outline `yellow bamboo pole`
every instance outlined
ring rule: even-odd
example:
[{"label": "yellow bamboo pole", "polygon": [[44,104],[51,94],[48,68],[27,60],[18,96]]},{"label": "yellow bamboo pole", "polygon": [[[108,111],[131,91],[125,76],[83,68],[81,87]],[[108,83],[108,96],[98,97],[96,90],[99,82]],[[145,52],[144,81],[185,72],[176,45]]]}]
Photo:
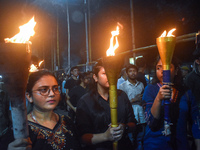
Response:
[{"label": "yellow bamboo pole", "polygon": [[[118,117],[117,110],[118,105],[117,92],[117,83],[118,77],[122,67],[123,63],[123,57],[122,57],[118,55],[116,56],[111,56],[103,58],[103,65],[105,69],[106,74],[108,79],[109,85],[109,100],[110,104],[111,122],[111,127],[116,127],[118,126],[118,122],[117,115]],[[113,150],[117,150],[118,144],[118,142],[116,141],[114,142],[113,143]]]}]

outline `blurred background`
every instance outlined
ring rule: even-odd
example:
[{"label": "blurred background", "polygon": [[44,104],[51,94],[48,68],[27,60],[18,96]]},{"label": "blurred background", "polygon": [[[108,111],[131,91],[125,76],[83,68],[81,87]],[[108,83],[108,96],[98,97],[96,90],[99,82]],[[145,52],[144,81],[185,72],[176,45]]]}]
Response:
[{"label": "blurred background", "polygon": [[[92,0],[5,0],[0,0],[0,42],[3,43],[5,38],[13,36],[19,32],[19,26],[25,24],[34,16],[37,23],[35,29],[35,34],[30,40],[32,43],[32,55],[36,56],[39,60],[45,60],[41,67],[56,71],[60,70],[66,72],[71,67],[78,65],[82,66],[83,70],[91,70],[89,63],[91,64],[98,59],[106,55],[106,50],[108,49],[112,30],[115,30],[118,22],[124,27],[120,27],[119,43],[119,47],[116,51],[116,55],[125,52],[125,64],[130,62],[133,57],[144,56],[147,62],[147,68],[151,68],[158,52],[156,47],[146,49],[142,49],[134,52],[135,49],[156,44],[156,38],[160,36],[164,30],[168,31],[173,28],[177,28],[173,35],[179,36],[193,33],[197,33],[200,28],[200,17],[199,0],[183,0],[179,1],[169,0]],[[176,44],[175,55],[185,64],[190,65],[194,61],[192,54],[196,48],[194,35],[193,39]],[[87,68],[84,64],[88,64]]]}]

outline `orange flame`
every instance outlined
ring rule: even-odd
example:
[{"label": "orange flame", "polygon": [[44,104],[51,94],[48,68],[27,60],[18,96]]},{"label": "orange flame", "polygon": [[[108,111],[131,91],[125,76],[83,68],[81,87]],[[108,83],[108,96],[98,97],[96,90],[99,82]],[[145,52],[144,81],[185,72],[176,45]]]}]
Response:
[{"label": "orange flame", "polygon": [[[110,46],[108,50],[106,52],[107,56],[113,56],[116,54],[114,52],[119,46],[117,35],[119,35],[119,26],[117,26],[115,31],[113,31],[111,32],[112,36],[110,39]],[[115,45],[113,44],[114,42],[114,37],[115,39]]]},{"label": "orange flame", "polygon": [[163,33],[162,33],[160,37],[175,37],[175,35],[171,34],[177,29],[175,28],[171,29],[168,33],[167,35],[166,29]]},{"label": "orange flame", "polygon": [[38,66],[40,67],[40,65],[45,61],[43,60],[41,61],[40,61]]},{"label": "orange flame", "polygon": [[36,67],[33,63],[30,67],[29,72],[34,72],[38,71],[37,65]]},{"label": "orange flame", "polygon": [[36,24],[35,19],[34,21],[34,17],[32,17],[32,19],[27,23],[19,27],[20,31],[20,32],[11,38],[7,38],[3,39],[5,40],[5,43],[28,43],[26,42],[32,43],[29,40],[31,36],[33,36],[35,33],[34,28]]}]

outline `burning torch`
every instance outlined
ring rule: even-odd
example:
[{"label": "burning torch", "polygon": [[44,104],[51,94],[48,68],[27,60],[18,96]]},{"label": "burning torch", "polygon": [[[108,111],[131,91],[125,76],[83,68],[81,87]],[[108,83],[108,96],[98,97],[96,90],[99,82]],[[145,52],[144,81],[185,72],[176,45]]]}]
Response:
[{"label": "burning torch", "polygon": [[[110,40],[110,46],[106,53],[107,53],[107,57],[104,57],[103,60],[103,65],[105,69],[106,74],[108,79],[109,85],[109,97],[110,103],[111,121],[111,127],[116,127],[118,126],[117,115],[118,100],[117,97],[117,84],[118,76],[121,70],[122,64],[123,66],[123,61],[121,56],[115,56],[115,55],[114,51],[119,47],[118,38],[117,40],[117,35],[119,35],[119,26],[117,26],[116,31],[113,31],[111,32],[112,36]],[[113,142],[113,149],[116,150],[117,150],[117,148],[118,142]],[[115,40],[115,45],[114,43]]]},{"label": "burning torch", "polygon": [[26,111],[25,92],[28,78],[29,71],[28,69],[30,65],[31,57],[31,46],[30,48],[31,43],[29,40],[30,37],[34,35],[34,28],[36,24],[33,17],[28,23],[23,25],[23,26],[18,27],[20,28],[20,32],[10,39],[8,38],[5,39],[5,43],[0,44],[0,74],[1,74],[5,89],[9,96],[9,99],[11,103],[11,111],[13,127],[14,138],[16,139],[21,138],[27,138],[28,136],[27,111],[26,113]]},{"label": "burning torch", "polygon": [[[176,42],[176,38],[173,34],[172,36],[172,32],[176,30],[175,28],[168,32],[167,37],[166,35],[166,31],[164,31],[162,35],[156,39],[156,41],[158,49],[162,63],[163,67],[163,85],[171,85],[170,74],[170,70],[171,62],[173,55]],[[170,127],[170,120],[169,111],[170,99],[165,99],[164,102],[164,128],[163,135],[167,136],[171,134]]]}]

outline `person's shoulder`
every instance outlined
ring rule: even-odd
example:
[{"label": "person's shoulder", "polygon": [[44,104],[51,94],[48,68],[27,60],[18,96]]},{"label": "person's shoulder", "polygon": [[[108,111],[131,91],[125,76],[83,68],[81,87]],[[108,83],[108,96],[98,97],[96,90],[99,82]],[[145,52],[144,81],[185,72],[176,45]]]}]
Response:
[{"label": "person's shoulder", "polygon": [[91,93],[89,92],[86,93],[82,96],[81,97],[78,101],[77,106],[77,108],[79,104],[80,105],[84,103],[88,104],[86,103],[91,103],[93,101],[93,97]]},{"label": "person's shoulder", "polygon": [[120,96],[127,96],[127,95],[123,90],[119,89],[117,89],[117,95]]},{"label": "person's shoulder", "polygon": [[138,80],[137,81],[138,85],[140,86],[144,86],[143,82],[142,82]]},{"label": "person's shoulder", "polygon": [[145,87],[145,91],[154,89],[158,89],[160,87],[156,84],[149,84]]},{"label": "person's shoulder", "polygon": [[70,77],[66,80],[66,82],[70,82],[74,80],[72,79],[74,78]]},{"label": "person's shoulder", "polygon": [[130,81],[127,80],[125,81],[119,85],[121,86],[119,87],[125,87],[128,83]]},{"label": "person's shoulder", "polygon": [[58,114],[60,121],[61,124],[65,125],[70,124],[70,125],[73,124],[73,121],[70,116],[62,114]]},{"label": "person's shoulder", "polygon": [[91,92],[88,92],[82,96],[81,99],[86,100],[91,98]]}]

